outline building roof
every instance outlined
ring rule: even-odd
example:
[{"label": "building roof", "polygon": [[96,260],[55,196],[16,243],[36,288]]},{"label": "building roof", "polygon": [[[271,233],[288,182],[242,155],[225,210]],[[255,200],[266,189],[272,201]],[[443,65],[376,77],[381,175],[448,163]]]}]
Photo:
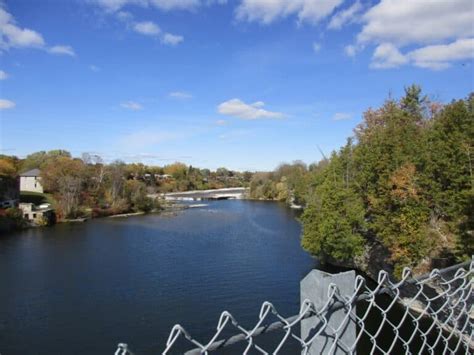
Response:
[{"label": "building roof", "polygon": [[40,170],[38,169],[33,169],[28,171],[27,171],[20,174],[20,176],[25,177],[39,177],[40,175]]}]

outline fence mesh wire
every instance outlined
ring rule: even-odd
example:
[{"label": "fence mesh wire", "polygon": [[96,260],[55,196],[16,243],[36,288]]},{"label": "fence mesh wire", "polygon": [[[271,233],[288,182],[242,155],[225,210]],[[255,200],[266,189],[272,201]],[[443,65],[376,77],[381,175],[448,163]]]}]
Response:
[{"label": "fence mesh wire", "polygon": [[[353,354],[357,352],[361,354],[474,354],[474,298],[473,285],[474,259],[470,262],[441,270],[435,269],[425,276],[413,279],[411,270],[406,267],[400,281],[393,282],[386,271],[380,271],[376,283],[370,282],[360,275],[355,278],[354,291],[350,294],[340,294],[337,284],[331,284],[327,291],[327,300],[318,308],[309,300],[303,300],[298,314],[286,318],[269,302],[263,302],[255,325],[251,328],[247,328],[240,324],[237,317],[226,311],[221,313],[213,336],[206,341],[196,339],[182,326],[178,324],[172,328],[162,354],[184,353],[189,354],[228,353],[229,349],[240,343],[239,352],[245,354],[279,354],[294,353],[295,345],[302,354],[318,354],[322,352],[326,354],[342,353]],[[312,332],[305,338],[301,338],[301,322],[311,320]],[[126,344],[119,344],[114,355],[129,355],[133,353]],[[349,340],[342,334],[351,326],[356,327],[355,337]],[[324,350],[315,348],[320,344],[317,338],[323,337],[330,340]],[[265,334],[273,334],[273,341],[267,341]],[[338,321],[334,322],[333,315],[339,311]],[[181,351],[183,345],[189,350]]]}]

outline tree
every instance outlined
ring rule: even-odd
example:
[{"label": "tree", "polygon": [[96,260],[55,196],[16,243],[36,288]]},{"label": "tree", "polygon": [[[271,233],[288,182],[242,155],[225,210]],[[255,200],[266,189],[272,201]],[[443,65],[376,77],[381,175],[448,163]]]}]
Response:
[{"label": "tree", "polygon": [[146,190],[146,186],[143,182],[135,180],[127,180],[125,183],[125,195],[131,206],[134,211],[139,211],[148,212],[153,209],[153,201],[149,198],[147,196]]},{"label": "tree", "polygon": [[83,189],[85,165],[80,159],[72,159],[66,156],[60,156],[55,159],[49,161],[43,165],[41,172],[42,183],[44,187],[45,191],[49,191],[55,195],[59,203],[60,215],[67,217],[75,217],[79,210],[80,200],[80,196]]},{"label": "tree", "polygon": [[67,151],[58,149],[59,150],[52,150],[47,152],[43,151],[36,152],[29,155],[26,158],[22,163],[21,169],[24,171],[29,170],[36,168],[42,168],[42,166],[58,158],[63,157],[71,158],[71,154]]},{"label": "tree", "polygon": [[226,177],[230,176],[230,171],[224,167],[221,167],[216,170],[216,174],[221,177]]},{"label": "tree", "polygon": [[[308,205],[302,217],[304,247],[313,253],[339,260],[356,255],[364,240],[380,242],[391,255],[389,260],[395,267],[395,274],[399,277],[404,266],[416,267],[424,260],[440,255],[457,255],[461,258],[472,253],[474,246],[473,198],[474,194],[473,165],[474,137],[474,96],[470,95],[466,100],[458,100],[444,106],[428,102],[418,86],[413,85],[405,89],[405,96],[398,101],[391,99],[386,101],[380,109],[366,111],[363,122],[355,130],[355,139],[325,161],[311,167],[307,199]],[[284,174],[289,174],[287,165]]]},{"label": "tree", "polygon": [[125,179],[126,170],[125,169],[126,167],[124,162],[120,161],[115,161],[107,166],[107,170],[106,174],[108,183],[109,199],[113,207],[123,206],[123,191]]},{"label": "tree", "polygon": [[[326,170],[323,183],[317,187],[301,218],[303,226],[303,235],[302,244],[304,248],[314,254],[318,255],[324,259],[328,257],[340,261],[350,260],[363,253],[364,241],[363,234],[366,229],[364,205],[362,200],[352,188],[345,186],[344,182],[340,177],[334,178],[330,167]],[[336,166],[339,162],[333,162]]]},{"label": "tree", "polygon": [[7,177],[14,178],[17,172],[17,170],[14,164],[10,159],[0,158],[0,177]]},{"label": "tree", "polygon": [[425,105],[428,101],[427,97],[422,94],[422,90],[420,86],[414,84],[405,88],[405,96],[401,99],[400,104],[401,109],[407,113],[411,117],[421,118],[425,109]]},{"label": "tree", "polygon": [[179,180],[183,180],[186,178],[188,169],[186,165],[182,163],[177,162],[172,164],[171,164],[164,167],[164,171],[166,175],[167,174],[172,175],[175,179]]}]

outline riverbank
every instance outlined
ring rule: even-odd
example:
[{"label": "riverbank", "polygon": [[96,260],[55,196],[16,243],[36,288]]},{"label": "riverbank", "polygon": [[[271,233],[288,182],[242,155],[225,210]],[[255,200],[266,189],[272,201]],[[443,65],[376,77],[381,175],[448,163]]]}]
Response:
[{"label": "riverbank", "polygon": [[[180,204],[179,201],[188,201],[187,199],[173,198],[165,199],[161,194],[154,197],[159,200],[159,208],[155,208],[149,211],[122,212],[122,211],[115,213],[110,210],[101,210],[101,213],[94,213],[94,209],[87,209],[88,214],[82,217],[62,219],[55,220],[54,224],[84,223],[85,222],[92,219],[109,218],[124,218],[138,216],[148,214],[173,213],[190,208],[199,208],[207,206],[207,204],[196,204],[192,205],[186,204]],[[25,229],[45,227],[51,225],[27,223],[26,221],[21,222],[22,218],[22,213],[6,214],[0,216],[0,233],[5,234]],[[193,195],[197,193],[206,193],[211,194],[217,191],[221,193],[227,191],[236,190],[234,189],[217,189],[215,190],[192,191],[179,193],[184,194]],[[201,200],[200,196],[197,200]]]}]

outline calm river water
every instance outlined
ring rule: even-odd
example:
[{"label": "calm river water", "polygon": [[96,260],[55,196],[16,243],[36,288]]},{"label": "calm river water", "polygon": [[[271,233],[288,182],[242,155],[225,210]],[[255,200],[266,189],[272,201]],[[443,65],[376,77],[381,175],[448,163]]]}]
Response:
[{"label": "calm river water", "polygon": [[97,219],[82,224],[60,225],[49,228],[32,229],[0,239],[0,353],[4,355],[25,354],[113,354],[118,342],[126,342],[136,354],[161,353],[173,324],[180,323],[197,339],[206,342],[215,328],[220,312],[229,310],[247,329],[255,324],[261,304],[268,299],[286,316],[296,314],[299,308],[299,281],[314,267],[317,262],[300,248],[300,228],[293,211],[278,203],[234,200],[209,202],[208,207],[185,210],[174,216],[154,215],[140,216],[121,219]]}]

